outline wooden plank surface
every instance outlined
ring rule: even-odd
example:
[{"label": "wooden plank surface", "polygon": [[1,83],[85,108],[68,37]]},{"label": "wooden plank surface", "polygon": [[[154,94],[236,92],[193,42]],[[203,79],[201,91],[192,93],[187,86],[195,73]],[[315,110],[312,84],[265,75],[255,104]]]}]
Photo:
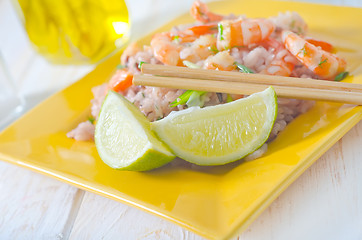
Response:
[{"label": "wooden plank surface", "polygon": [[59,239],[68,238],[74,221],[84,194],[84,191],[39,174],[34,173],[28,170],[17,167],[0,161],[0,210],[1,214],[0,219],[0,239],[35,239],[39,238],[46,239]]},{"label": "wooden plank surface", "polygon": [[[202,238],[186,230],[160,218],[109,199],[96,195],[92,193],[86,192],[83,201],[76,218],[73,227],[70,237],[70,239],[177,239],[200,240]],[[90,230],[89,226],[94,226],[94,228]]]},{"label": "wooden plank surface", "polygon": [[[0,239],[178,239],[197,240],[202,238],[170,222],[112,200],[81,190],[58,181],[0,161]],[[267,208],[249,228],[238,237],[238,239],[344,239],[362,239],[362,148],[362,123],[361,122],[339,141]],[[4,53],[7,64],[15,80],[21,84],[21,91],[29,101],[29,108],[33,106],[57,90],[71,83],[92,69],[92,66],[53,66],[37,55],[31,47],[10,3],[10,0],[0,0],[0,49]],[[153,30],[180,13],[186,11],[193,0],[181,1],[151,0],[139,1],[128,1],[135,27],[133,36],[138,37],[144,34],[144,29]],[[361,2],[357,0],[344,1],[340,0],[323,1],[318,2],[361,6]]]}]

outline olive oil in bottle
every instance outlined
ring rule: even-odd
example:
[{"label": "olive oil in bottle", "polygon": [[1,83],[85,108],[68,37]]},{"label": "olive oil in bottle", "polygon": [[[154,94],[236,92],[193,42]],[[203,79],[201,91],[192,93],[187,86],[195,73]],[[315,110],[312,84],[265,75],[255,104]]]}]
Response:
[{"label": "olive oil in bottle", "polygon": [[61,64],[73,64],[94,63],[104,58],[112,52],[118,47],[122,46],[128,39],[129,27],[130,27],[128,11],[124,0],[19,0],[15,3],[20,7],[23,22],[29,38],[40,54],[44,56],[51,62]]}]

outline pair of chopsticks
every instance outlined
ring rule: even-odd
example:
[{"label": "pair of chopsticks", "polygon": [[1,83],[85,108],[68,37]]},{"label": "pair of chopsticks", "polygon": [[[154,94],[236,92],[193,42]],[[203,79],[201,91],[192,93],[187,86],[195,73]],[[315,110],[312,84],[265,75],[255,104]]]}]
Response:
[{"label": "pair of chopsticks", "polygon": [[142,75],[135,75],[133,81],[134,85],[142,85],[180,89],[195,90],[211,92],[218,92],[234,94],[241,94],[248,95],[265,90],[268,86],[273,86],[277,95],[281,97],[303,99],[307,99],[329,101],[355,104],[362,105],[362,84],[357,84],[319,80],[290,77],[275,76],[259,74],[253,74],[202,69],[194,69],[183,67],[168,66],[162,65],[143,64],[141,68]]}]

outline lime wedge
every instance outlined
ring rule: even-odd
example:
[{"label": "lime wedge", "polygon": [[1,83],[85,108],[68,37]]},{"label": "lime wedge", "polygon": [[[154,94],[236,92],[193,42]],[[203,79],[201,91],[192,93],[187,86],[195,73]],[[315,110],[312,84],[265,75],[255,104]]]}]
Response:
[{"label": "lime wedge", "polygon": [[131,103],[118,93],[110,91],[104,101],[96,124],[95,135],[95,142],[97,150],[102,160],[108,165],[113,168],[121,170],[140,171],[150,170],[161,166],[173,160],[174,156],[164,144],[160,142],[150,129],[150,123],[146,117],[140,112],[138,108]]},{"label": "lime wedge", "polygon": [[151,123],[151,129],[155,131],[159,138],[168,145],[175,155],[187,161],[200,165],[221,165],[238,160],[253,152],[263,145],[268,138],[274,124],[277,113],[277,100],[275,92],[271,86],[265,91],[251,95],[252,96],[221,105],[202,108],[195,107],[173,113],[161,120]]}]

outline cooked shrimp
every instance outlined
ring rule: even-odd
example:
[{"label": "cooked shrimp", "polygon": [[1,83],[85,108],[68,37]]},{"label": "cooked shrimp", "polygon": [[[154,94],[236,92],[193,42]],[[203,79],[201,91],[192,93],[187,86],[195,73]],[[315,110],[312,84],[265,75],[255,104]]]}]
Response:
[{"label": "cooked shrimp", "polygon": [[309,69],[322,78],[327,79],[334,79],[334,77],[345,70],[346,66],[346,61],[333,54],[323,50],[319,47],[315,46],[296,34],[292,32],[288,31],[282,31],[282,40],[286,48],[304,65]]},{"label": "cooked shrimp", "polygon": [[[167,65],[180,65],[180,53],[184,47],[178,43],[192,42],[191,46],[186,49],[183,53],[182,60],[188,60],[193,62],[198,61],[204,59],[209,56],[212,52],[206,48],[212,45],[216,46],[216,39],[210,35],[204,36],[204,35],[218,32],[217,31],[217,24],[206,24],[204,25],[199,25],[188,28],[185,30],[174,33],[168,32],[157,34],[152,38],[151,42],[151,46],[153,50],[155,58],[163,63]],[[193,54],[197,59],[186,59]]]},{"label": "cooked shrimp", "polygon": [[129,57],[133,56],[138,52],[141,50],[135,42],[132,43],[128,45],[128,46],[123,52],[121,56],[121,63],[122,65],[126,65],[129,58]]},{"label": "cooked shrimp", "polygon": [[152,47],[155,58],[161,62],[166,65],[170,65],[174,66],[179,65],[180,61],[180,59],[179,54],[182,48],[183,47],[172,41],[172,39],[171,34],[167,32],[166,34],[166,32],[164,33],[155,34],[150,43],[151,47]]},{"label": "cooked shrimp", "polygon": [[333,52],[334,48],[332,44],[328,43],[328,42],[317,39],[312,38],[308,37],[306,37],[305,40],[314,45],[318,47],[320,47],[325,51],[329,52]]},{"label": "cooked shrimp", "polygon": [[229,53],[228,51],[223,51],[221,52],[220,52],[215,55],[210,56],[206,59],[204,64],[204,68],[209,69],[219,70],[224,71],[231,71],[235,69],[236,67],[234,64],[235,60]]},{"label": "cooked shrimp", "polygon": [[212,22],[217,21],[221,21],[223,18],[223,16],[210,12],[206,4],[200,1],[201,0],[196,0],[193,4],[190,10],[190,13],[191,15],[194,19],[204,23]]},{"label": "cooked shrimp", "polygon": [[260,72],[260,73],[270,75],[286,76],[286,77],[290,76],[294,68],[294,66],[292,63],[283,61],[284,60],[273,60],[265,69]]},{"label": "cooked shrimp", "polygon": [[218,27],[217,23],[207,23],[209,24],[197,25],[196,25],[187,29],[187,30],[192,32],[194,35],[198,35],[198,36],[207,34],[216,33],[217,33],[218,29]]},{"label": "cooked shrimp", "polygon": [[182,60],[186,60],[195,63],[201,60],[203,60],[213,54],[213,51],[211,50],[212,46],[214,49],[216,45],[216,38],[211,35],[203,35],[197,39],[188,47],[183,48],[180,53],[180,57]]},{"label": "cooked shrimp", "polygon": [[199,38],[200,36],[210,34],[217,33],[218,29],[217,23],[208,23],[210,24],[198,25],[185,29],[187,30],[177,32],[172,34],[173,39],[176,39],[180,41],[180,43],[191,42],[192,42]]},{"label": "cooked shrimp", "polygon": [[266,19],[239,19],[235,20],[226,20],[219,22],[219,29],[217,39],[217,49],[222,50],[228,49],[233,47],[244,46],[248,46],[251,44],[258,43],[265,39],[273,32],[275,28],[274,24],[270,21]]}]

